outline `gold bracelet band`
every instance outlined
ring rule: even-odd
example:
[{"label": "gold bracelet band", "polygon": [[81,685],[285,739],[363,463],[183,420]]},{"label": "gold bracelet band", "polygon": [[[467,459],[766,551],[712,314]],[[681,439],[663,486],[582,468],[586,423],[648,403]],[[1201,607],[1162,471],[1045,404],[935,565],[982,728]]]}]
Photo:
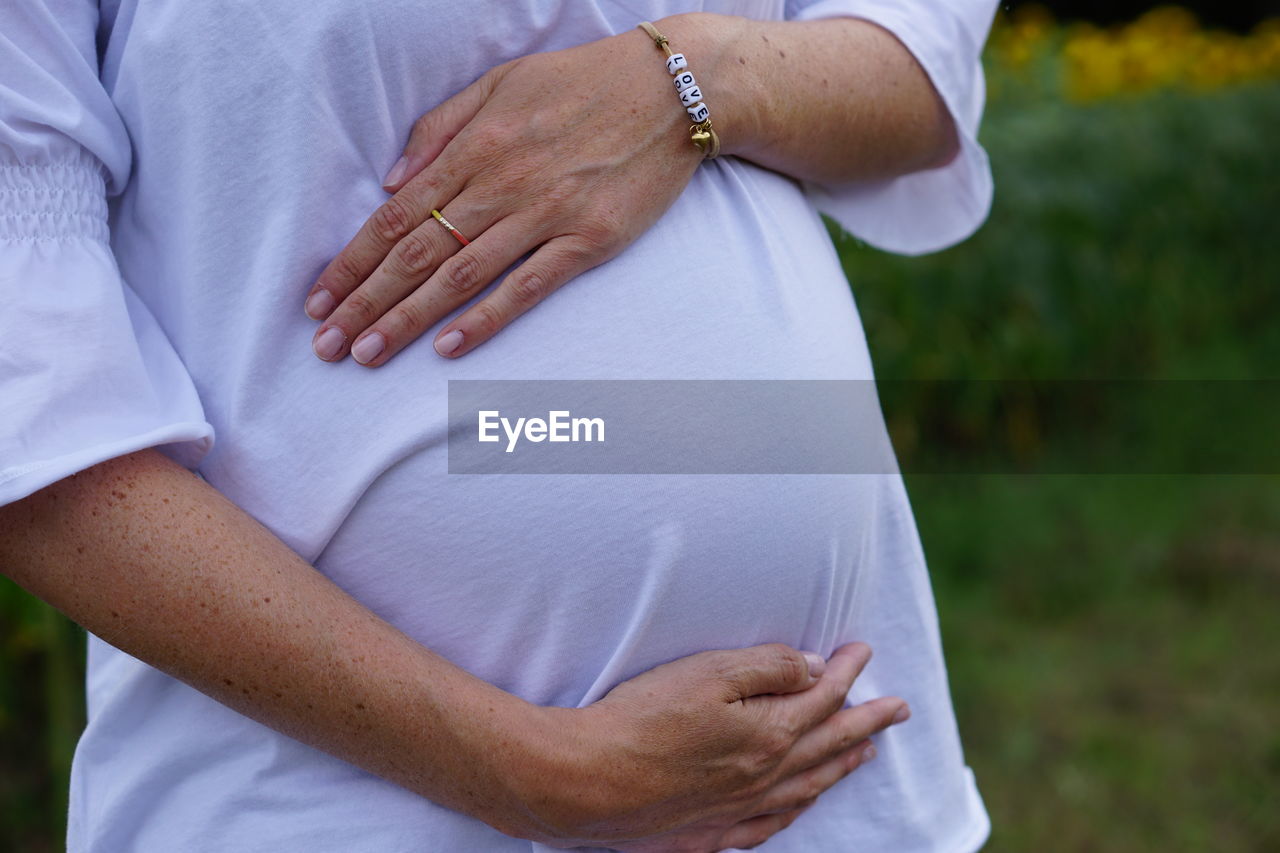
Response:
[{"label": "gold bracelet band", "polygon": [[667,56],[667,69],[673,75],[677,93],[694,123],[689,128],[691,141],[702,152],[705,159],[714,159],[720,153],[720,141],[711,123],[708,109],[702,101],[702,93],[688,68],[688,64],[683,54],[673,52],[666,37],[661,34],[651,22],[645,21],[638,25]]}]

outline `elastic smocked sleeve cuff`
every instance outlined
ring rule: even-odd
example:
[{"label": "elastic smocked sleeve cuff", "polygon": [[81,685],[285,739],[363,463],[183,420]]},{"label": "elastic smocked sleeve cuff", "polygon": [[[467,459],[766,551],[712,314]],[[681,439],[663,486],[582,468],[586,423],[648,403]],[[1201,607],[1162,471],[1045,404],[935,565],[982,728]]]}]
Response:
[{"label": "elastic smocked sleeve cuff", "polygon": [[20,499],[52,483],[100,462],[148,447],[157,447],[181,464],[193,469],[212,445],[214,431],[205,418],[193,382],[156,320],[121,278],[108,244],[104,171],[99,160],[82,150],[68,158],[36,164],[0,160],[0,292],[4,307],[0,319],[0,506]]},{"label": "elastic smocked sleeve cuff", "polygon": [[958,155],[946,166],[882,181],[831,185],[804,183],[804,189],[819,210],[832,217],[852,234],[875,247],[900,254],[917,255],[948,248],[972,235],[989,215],[994,190],[988,156],[976,138],[985,100],[985,86],[980,57],[997,4],[983,0],[905,0],[821,0],[788,6],[793,21],[852,16],[869,21],[889,31],[911,52],[931,80],[955,122],[960,144]]}]

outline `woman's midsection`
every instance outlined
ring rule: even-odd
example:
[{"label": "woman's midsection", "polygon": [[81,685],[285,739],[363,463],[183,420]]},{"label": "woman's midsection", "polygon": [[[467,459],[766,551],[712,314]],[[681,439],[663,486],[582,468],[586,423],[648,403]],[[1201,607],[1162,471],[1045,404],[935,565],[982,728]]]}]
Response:
[{"label": "woman's midsection", "polygon": [[[360,601],[416,639],[493,683],[538,702],[572,705],[593,700],[615,683],[664,661],[695,651],[776,641],[827,649],[846,631],[879,492],[866,476],[548,475],[449,475],[447,461],[447,392],[449,379],[867,379],[871,374],[857,315],[821,225],[781,249],[770,236],[750,238],[752,224],[718,223],[719,241],[677,209],[674,222],[662,223],[616,260],[571,283],[490,342],[456,362],[439,358],[430,348],[431,331],[379,370],[318,361],[309,351],[313,325],[296,306],[250,304],[242,321],[229,309],[203,320],[230,329],[240,322],[271,327],[253,338],[252,353],[230,351],[216,330],[177,341],[217,432],[216,448],[201,467],[204,476]],[[687,206],[729,216],[739,193],[751,191],[729,167],[713,193],[705,190]],[[816,219],[783,179],[768,176],[773,204]],[[703,242],[701,272],[679,261],[689,240]],[[787,260],[796,249],[809,256],[798,271]]]},{"label": "woman's midsection", "polygon": [[704,166],[668,213],[621,256],[571,282],[483,347],[459,360],[440,359],[429,346],[434,328],[378,370],[320,362],[309,350],[315,327],[300,307],[315,276],[384,196],[369,160],[394,159],[394,134],[293,100],[246,99],[237,108],[234,121],[259,125],[269,151],[286,131],[297,140],[279,171],[227,157],[217,135],[230,133],[225,115],[193,108],[178,119],[172,105],[130,94],[127,64],[121,72],[122,111],[139,146],[138,173],[116,208],[114,244],[122,271],[159,320],[192,375],[217,436],[203,476],[360,600],[414,637],[483,677],[537,701],[578,704],[657,662],[698,650],[773,641],[828,647],[847,620],[878,492],[864,476],[465,476],[446,473],[447,391],[449,379],[870,379],[871,369],[854,304],[823,226],[793,181],[731,158]]},{"label": "woman's midsection", "polygon": [[[791,181],[749,165],[732,161],[707,166],[668,214],[619,257],[570,283],[490,342],[459,360],[443,360],[429,347],[434,328],[380,369],[321,362],[309,350],[315,324],[301,313],[308,278],[296,260],[315,251],[313,237],[298,228],[284,228],[284,240],[231,259],[244,289],[232,293],[182,245],[171,251],[134,242],[128,227],[117,234],[122,266],[161,318],[196,383],[216,435],[215,447],[200,469],[208,480],[362,602],[415,638],[490,681],[539,702],[575,704],[597,698],[609,686],[657,663],[699,650],[779,641],[824,649],[845,629],[879,492],[859,476],[512,476],[447,474],[447,388],[450,379],[870,379],[870,364],[850,292],[821,223]],[[168,292],[170,276],[195,283]]]}]

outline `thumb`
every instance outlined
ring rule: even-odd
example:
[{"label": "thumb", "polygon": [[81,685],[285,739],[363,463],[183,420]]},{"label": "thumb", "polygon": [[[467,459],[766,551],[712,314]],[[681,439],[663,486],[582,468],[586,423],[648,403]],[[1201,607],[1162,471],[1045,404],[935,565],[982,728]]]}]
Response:
[{"label": "thumb", "polygon": [[383,183],[384,189],[393,194],[435,159],[455,136],[474,118],[488,98],[498,79],[506,72],[505,65],[490,70],[464,89],[421,116],[414,124],[408,141],[398,161],[392,166]]},{"label": "thumb", "polygon": [[821,656],[814,653],[803,653],[784,644],[774,643],[737,650],[718,652],[723,656],[722,669],[736,694],[736,699],[765,694],[793,693],[807,689],[815,684],[825,668],[825,662]]}]

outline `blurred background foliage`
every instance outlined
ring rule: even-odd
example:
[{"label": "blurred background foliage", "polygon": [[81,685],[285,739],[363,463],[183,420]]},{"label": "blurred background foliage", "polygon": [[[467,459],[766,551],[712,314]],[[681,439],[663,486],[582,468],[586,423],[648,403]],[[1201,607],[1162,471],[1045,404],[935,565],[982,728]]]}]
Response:
[{"label": "blurred background foliage", "polygon": [[[1000,15],[986,55],[990,100],[982,138],[991,156],[998,192],[990,221],[975,238],[950,251],[917,260],[886,255],[834,230],[882,380],[895,389],[883,405],[903,457],[967,449],[986,435],[1016,436],[1034,454],[1047,419],[1072,415],[1011,407],[984,383],[957,382],[962,398],[929,394],[935,379],[1276,379],[1280,356],[1280,156],[1280,26],[1274,1],[1149,10],[1149,3],[1009,4]],[[992,851],[1273,851],[1280,843],[1280,477],[1274,476],[1005,474],[907,475],[932,570],[961,730],[994,823]],[[61,849],[69,757],[83,720],[83,632],[6,581],[0,581],[0,849],[24,853]],[[1168,412],[1142,410],[1127,428],[1142,441],[1196,441],[1196,436],[1161,437]],[[1219,423],[1252,420],[1250,407],[1216,413]]]},{"label": "blurred background foliage", "polygon": [[[892,434],[907,471],[931,470],[938,458],[1004,443],[1029,470],[1071,471],[1044,433],[1064,428],[1108,449],[1103,454],[1122,472],[1124,448],[1167,462],[1165,475],[910,474],[906,478],[934,580],[954,697],[966,751],[994,821],[991,851],[1280,851],[1280,481],[1274,461],[1280,434],[1254,435],[1244,451],[1268,458],[1270,476],[1177,475],[1201,447],[1275,413],[1279,395],[1261,381],[1280,377],[1280,23],[1215,14],[1230,30],[1204,26],[1187,8],[1157,8],[1125,21],[1061,23],[1046,7],[1017,4],[1000,16],[986,55],[990,100],[981,138],[992,159],[997,193],[990,221],[975,238],[947,252],[918,259],[890,257],[833,230],[864,322]],[[1179,429],[1173,408],[1143,404],[1100,426],[1092,409],[1045,408],[1042,397],[1020,398],[1011,382],[969,382],[974,379],[1035,380],[1187,380],[1185,394],[1160,395],[1202,415]],[[1208,380],[1248,380],[1233,409],[1196,405]],[[1061,15],[1073,15],[1082,4],[1061,3]]]}]

